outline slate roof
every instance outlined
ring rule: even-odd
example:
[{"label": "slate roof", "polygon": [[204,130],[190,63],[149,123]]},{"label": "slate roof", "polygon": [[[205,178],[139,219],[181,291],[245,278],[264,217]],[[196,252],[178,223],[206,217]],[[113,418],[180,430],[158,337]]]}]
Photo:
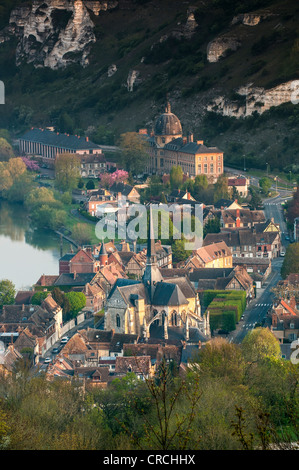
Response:
[{"label": "slate roof", "polygon": [[120,193],[125,196],[128,196],[131,192],[133,190],[133,186],[123,183],[119,182],[119,183],[114,182],[110,189],[111,194],[112,193]]},{"label": "slate roof", "polygon": [[175,306],[186,305],[189,303],[188,301],[177,284],[169,283],[162,281],[157,284],[154,294],[153,301],[153,305],[160,306]]},{"label": "slate roof", "polygon": [[22,136],[20,139],[25,141],[41,143],[42,144],[65,149],[70,149],[71,151],[84,150],[93,150],[100,149],[100,146],[90,141],[86,141],[85,137],[80,137],[72,135],[68,135],[54,132],[46,129],[33,128]]},{"label": "slate roof", "polygon": [[53,284],[53,285],[58,286],[84,286],[92,281],[96,275],[96,273],[76,273],[76,276],[72,273],[63,273],[57,278]]},{"label": "slate roof", "polygon": [[224,153],[216,147],[208,147],[203,144],[199,144],[196,142],[188,142],[186,143],[183,138],[177,138],[170,142],[164,146],[164,149],[178,151],[184,153],[196,155],[194,154],[205,154]]},{"label": "slate roof", "polygon": [[194,271],[189,272],[188,276],[191,282],[197,282],[200,280],[216,280],[221,277],[225,278],[229,276],[234,270],[233,268],[200,268],[196,269],[192,270]]}]

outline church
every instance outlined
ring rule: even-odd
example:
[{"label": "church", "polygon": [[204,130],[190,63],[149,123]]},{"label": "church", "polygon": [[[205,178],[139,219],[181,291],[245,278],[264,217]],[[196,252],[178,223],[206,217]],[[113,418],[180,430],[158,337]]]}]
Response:
[{"label": "church", "polygon": [[203,336],[209,336],[210,332],[208,316],[202,318],[199,299],[191,283],[187,277],[180,277],[163,279],[158,266],[155,245],[152,215],[150,210],[150,216],[148,232],[147,253],[146,265],[143,277],[141,281],[126,279],[118,279],[110,293],[105,306],[105,330],[113,330],[117,333],[130,334],[136,334],[148,341],[151,336],[151,328],[160,329],[161,335],[164,339],[169,339],[169,328],[176,329],[177,333],[182,333],[183,339],[189,340],[190,328],[197,329]]},{"label": "church", "polygon": [[[183,136],[182,126],[180,121],[176,115],[171,112],[171,106],[168,101],[164,112],[157,119],[153,132],[148,138],[150,156],[147,171],[150,174],[169,174],[171,170],[172,166],[180,166],[185,174],[189,177],[193,178],[198,175],[205,174],[210,183],[215,183],[224,170],[223,165],[223,152],[216,147],[207,147],[202,140],[195,141],[192,133],[189,133],[187,137]],[[141,129],[140,133],[144,133]]]}]

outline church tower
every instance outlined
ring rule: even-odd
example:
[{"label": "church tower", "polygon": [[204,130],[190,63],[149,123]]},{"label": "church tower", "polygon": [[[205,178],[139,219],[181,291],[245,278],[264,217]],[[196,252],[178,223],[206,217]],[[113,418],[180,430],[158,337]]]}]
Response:
[{"label": "church tower", "polygon": [[147,242],[147,254],[146,265],[142,280],[148,292],[150,302],[152,305],[153,298],[157,283],[163,280],[162,276],[158,267],[156,252],[155,247],[155,239],[153,223],[152,212],[151,206],[150,205],[149,214],[148,239]]}]

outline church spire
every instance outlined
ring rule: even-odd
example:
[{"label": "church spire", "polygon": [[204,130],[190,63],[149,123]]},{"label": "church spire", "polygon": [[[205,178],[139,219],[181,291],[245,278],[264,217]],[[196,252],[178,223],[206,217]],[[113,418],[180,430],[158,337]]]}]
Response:
[{"label": "church spire", "polygon": [[157,283],[163,280],[162,276],[158,267],[155,246],[154,228],[153,223],[152,210],[150,205],[149,207],[149,220],[148,231],[147,250],[147,254],[146,265],[143,277],[143,282],[148,291],[150,302],[151,304],[153,299],[156,286]]},{"label": "church spire", "polygon": [[151,205],[149,207],[149,223],[148,230],[147,251],[147,260],[151,261],[151,263],[156,262],[157,260],[155,246],[155,236],[154,232],[153,221]]}]

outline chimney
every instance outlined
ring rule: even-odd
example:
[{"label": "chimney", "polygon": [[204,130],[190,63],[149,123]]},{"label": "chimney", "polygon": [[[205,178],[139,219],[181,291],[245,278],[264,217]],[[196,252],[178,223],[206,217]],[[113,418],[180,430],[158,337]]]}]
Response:
[{"label": "chimney", "polygon": [[115,333],[115,329],[112,329],[112,338],[113,338]]},{"label": "chimney", "polygon": [[23,313],[25,309],[25,305],[23,304],[22,304],[22,308],[21,309]]},{"label": "chimney", "polygon": [[296,300],[294,296],[292,296],[289,301],[289,305],[292,309],[296,309]]},{"label": "chimney", "polygon": [[187,199],[190,200],[191,200],[191,197],[190,192],[187,192]]},{"label": "chimney", "polygon": [[73,275],[74,281],[76,278],[76,273],[77,275],[76,271],[74,271]]},{"label": "chimney", "polygon": [[86,142],[89,142],[89,137],[86,137]]},{"label": "chimney", "polygon": [[188,135],[188,143],[194,142],[193,141],[193,133],[189,132]]},{"label": "chimney", "polygon": [[241,210],[237,209],[236,214],[236,227],[240,227],[241,223],[240,225],[240,211]]}]

